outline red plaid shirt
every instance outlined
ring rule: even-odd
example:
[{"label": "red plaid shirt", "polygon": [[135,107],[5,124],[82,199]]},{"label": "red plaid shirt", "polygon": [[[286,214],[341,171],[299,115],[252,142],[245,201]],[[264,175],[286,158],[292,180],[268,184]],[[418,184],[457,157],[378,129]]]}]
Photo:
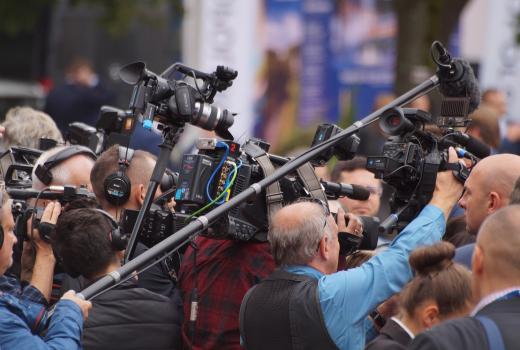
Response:
[{"label": "red plaid shirt", "polygon": [[[184,345],[189,349],[191,344],[193,349],[242,349],[240,345],[239,322],[239,313],[241,302],[247,290],[274,271],[275,266],[268,243],[251,243],[226,240],[216,240],[198,236],[195,241],[198,248],[196,256],[196,269],[194,265],[193,255],[194,251],[191,246],[185,251],[179,274],[180,287],[183,294],[184,318],[182,333]],[[198,291],[198,316],[196,321],[192,345],[192,334],[189,319],[192,290],[196,284]]]}]

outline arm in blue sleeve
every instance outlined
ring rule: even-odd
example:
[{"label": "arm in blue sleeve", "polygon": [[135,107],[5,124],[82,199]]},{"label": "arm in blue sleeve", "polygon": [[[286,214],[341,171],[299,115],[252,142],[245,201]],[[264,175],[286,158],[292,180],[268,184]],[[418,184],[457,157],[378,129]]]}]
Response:
[{"label": "arm in blue sleeve", "polygon": [[80,308],[71,301],[65,300],[59,302],[51,321],[47,334],[43,339],[38,336],[33,334],[25,322],[17,315],[4,307],[0,307],[0,346],[9,349],[52,350],[80,350],[81,346],[80,341],[83,324],[83,320]]},{"label": "arm in blue sleeve", "polygon": [[409,253],[419,246],[432,244],[440,240],[445,230],[445,220],[443,212],[438,208],[432,205],[427,205],[421,212],[394,240],[388,249],[378,254],[358,268],[336,273],[322,277],[319,282],[320,301],[327,327],[333,339],[345,337],[339,334],[348,332],[348,327],[363,321],[370,312],[379,304],[400,290],[411,279],[412,274],[408,261]]}]

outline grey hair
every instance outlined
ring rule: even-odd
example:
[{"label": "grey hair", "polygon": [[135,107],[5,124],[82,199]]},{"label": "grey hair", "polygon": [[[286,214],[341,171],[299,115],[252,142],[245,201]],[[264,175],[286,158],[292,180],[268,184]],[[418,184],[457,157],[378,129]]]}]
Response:
[{"label": "grey hair", "polygon": [[19,146],[31,148],[38,148],[40,138],[49,138],[62,143],[63,139],[61,134],[53,119],[47,114],[29,107],[15,107],[8,110],[5,117],[5,121],[1,124],[6,128],[2,141],[4,149],[14,146]]},{"label": "grey hair", "polygon": [[[37,190],[41,190],[47,186],[36,176],[35,171],[38,165],[42,165],[51,157],[69,146],[60,146],[51,149],[42,153],[36,162],[33,168],[32,179],[32,188]],[[61,163],[57,165],[50,170],[53,178],[52,185],[64,185],[70,183],[70,169]]]},{"label": "grey hair", "polygon": [[312,203],[318,209],[309,216],[307,211],[306,216],[298,218],[298,225],[291,227],[287,225],[279,225],[277,220],[272,224],[269,230],[268,239],[270,243],[273,257],[277,266],[298,265],[304,265],[310,262],[316,255],[318,246],[325,233],[331,241],[333,238],[333,230],[328,221],[328,217],[324,215],[323,210],[318,204]]}]

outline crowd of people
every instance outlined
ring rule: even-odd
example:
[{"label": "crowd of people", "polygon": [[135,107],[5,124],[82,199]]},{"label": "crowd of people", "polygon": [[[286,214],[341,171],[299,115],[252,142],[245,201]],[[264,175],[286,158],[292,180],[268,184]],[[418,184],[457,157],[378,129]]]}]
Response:
[{"label": "crowd of people", "polygon": [[[389,188],[366,169],[363,155],[336,164],[329,177],[333,181],[364,186],[370,194],[366,200],[340,199],[328,202],[315,198],[302,198],[279,209],[269,220],[266,241],[241,241],[198,235],[176,258],[161,262],[87,301],[75,294],[106,275],[116,273],[122,264],[128,242],[119,224],[124,210],[139,210],[143,205],[157,157],[147,151],[114,144],[99,155],[82,146],[64,144],[59,128],[66,118],[53,116],[53,94],[47,113],[20,106],[8,112],[3,123],[2,148],[17,146],[37,148],[39,138],[53,138],[60,146],[42,152],[33,166],[32,189],[39,192],[52,186],[83,186],[94,195],[69,202],[30,199],[27,204],[42,212],[38,223],[28,218],[23,237],[14,221],[11,201],[5,187],[0,192],[0,349],[430,349],[514,349],[520,338],[515,331],[520,322],[520,235],[515,234],[520,222],[520,156],[512,153],[516,144],[515,126],[500,123],[504,113],[500,92],[492,89],[483,95],[484,105],[475,111],[467,133],[492,147],[495,153],[472,165],[471,173],[463,185],[450,170],[438,172],[431,200],[397,236],[379,235],[376,250],[344,253],[339,243],[346,235],[362,237],[364,229],[360,216],[386,217]],[[151,248],[138,242],[130,259]],[[363,131],[377,143],[384,137],[376,130]],[[449,148],[449,163],[461,162],[454,148]],[[95,87],[92,75],[82,85]],[[176,203],[172,200],[165,206],[174,212]],[[20,258],[12,253],[20,246]],[[42,231],[51,227],[49,237]],[[423,99],[421,108],[429,108]]]}]

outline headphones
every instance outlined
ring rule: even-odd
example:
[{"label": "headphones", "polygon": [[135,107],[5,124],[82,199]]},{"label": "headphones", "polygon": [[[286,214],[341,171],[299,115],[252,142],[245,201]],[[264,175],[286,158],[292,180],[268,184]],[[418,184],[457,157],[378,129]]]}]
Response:
[{"label": "headphones", "polygon": [[101,213],[110,223],[112,227],[111,231],[109,233],[109,238],[113,250],[118,251],[125,250],[127,245],[127,239],[122,235],[118,224],[112,216],[105,211],[97,208],[92,208],[97,212]]},{"label": "headphones", "polygon": [[38,165],[35,169],[34,173],[41,182],[47,186],[51,184],[53,177],[51,170],[59,164],[72,157],[78,155],[85,155],[89,157],[95,161],[97,157],[94,152],[90,149],[86,147],[78,145],[68,146],[58,152],[42,164]]},{"label": "headphones", "polygon": [[118,171],[107,176],[104,182],[104,192],[106,200],[113,205],[118,206],[126,203],[130,196],[131,190],[131,181],[125,173],[126,170],[129,166],[134,154],[134,150],[130,148],[119,146],[118,151],[119,155],[119,159],[118,161],[119,167]]}]

